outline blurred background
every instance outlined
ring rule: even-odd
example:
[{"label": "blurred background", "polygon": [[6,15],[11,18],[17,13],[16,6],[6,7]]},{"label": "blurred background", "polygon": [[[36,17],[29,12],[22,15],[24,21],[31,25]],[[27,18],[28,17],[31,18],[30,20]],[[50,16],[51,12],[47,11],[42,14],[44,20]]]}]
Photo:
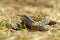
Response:
[{"label": "blurred background", "polygon": [[53,25],[56,27],[52,28],[52,30],[42,32],[40,31],[32,31],[34,32],[30,31],[26,30],[27,29],[22,29],[18,31],[7,28],[6,25],[7,23],[11,23],[16,24],[16,23],[22,21],[19,19],[21,18],[16,15],[19,14],[25,14],[31,16],[33,20],[34,18],[35,21],[39,21],[45,18],[49,20],[55,21],[59,23],[60,23],[60,0],[0,0],[0,40],[60,40],[60,24]]}]

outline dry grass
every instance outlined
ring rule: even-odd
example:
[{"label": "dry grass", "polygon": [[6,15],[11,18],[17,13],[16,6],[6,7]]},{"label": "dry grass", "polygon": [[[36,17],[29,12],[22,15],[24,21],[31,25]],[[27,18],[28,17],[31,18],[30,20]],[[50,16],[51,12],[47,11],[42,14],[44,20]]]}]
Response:
[{"label": "dry grass", "polygon": [[[43,19],[46,18],[49,20],[54,20],[52,21],[60,22],[60,8],[59,3],[60,5],[59,1],[57,4],[59,5],[56,5],[56,2],[55,4],[51,4],[51,1],[49,0],[41,0],[41,4],[40,2],[38,3],[39,0],[37,1],[35,0],[31,1],[33,0],[28,1],[28,0],[26,1],[28,2],[22,5],[18,2],[20,2],[20,0],[16,1],[19,3],[14,3],[17,2],[13,0],[11,3],[11,0],[9,1],[3,0],[5,1],[0,0],[1,4],[0,2],[0,40],[60,40],[60,24],[56,24],[54,28],[48,31],[40,32],[42,31],[35,31],[31,32],[33,31],[28,31],[25,29],[24,29],[17,31],[10,29],[9,29],[6,27],[6,23],[14,23],[15,25],[15,23],[20,21],[20,17],[19,17],[15,14],[25,14],[31,16],[34,20],[38,21]],[[28,5],[26,4],[30,3],[32,2],[32,4]],[[35,6],[38,4],[40,3],[40,6]],[[25,1],[22,0],[23,4]],[[54,2],[56,1],[52,1]],[[36,2],[37,4],[35,4]],[[33,3],[33,7],[32,5]],[[57,0],[57,1],[58,1],[59,0]],[[47,1],[48,1],[48,2],[47,3]],[[7,3],[8,3],[8,4],[7,5]],[[53,6],[53,7],[52,8],[52,6]],[[59,30],[58,31],[58,29],[59,29]]]}]

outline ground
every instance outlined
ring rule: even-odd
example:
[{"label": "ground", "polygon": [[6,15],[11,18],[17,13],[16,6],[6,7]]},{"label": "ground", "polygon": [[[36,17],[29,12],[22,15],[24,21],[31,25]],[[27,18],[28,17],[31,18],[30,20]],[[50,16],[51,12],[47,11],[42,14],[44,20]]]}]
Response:
[{"label": "ground", "polygon": [[[41,6],[39,4],[39,7],[36,3],[36,5],[34,4],[36,2],[32,1],[33,5],[29,4],[31,5],[25,5],[24,3],[24,5],[16,3],[13,3],[13,0],[12,3],[9,3],[10,1],[5,2],[7,1],[3,2],[5,1],[0,1],[1,2],[0,5],[0,40],[60,40],[60,13],[59,2],[58,5],[54,4],[53,4],[53,5],[52,7],[51,2],[50,4],[46,2],[48,1],[44,1],[45,4],[43,4],[43,0]],[[58,22],[58,24],[54,25],[55,27],[48,31],[42,31],[44,32],[38,31],[29,31],[26,29],[22,29],[17,31],[15,30],[10,29],[6,27],[6,23],[14,23],[15,25],[16,22],[20,22],[21,20],[19,19],[21,18],[16,15],[18,14],[25,14],[30,16],[36,21],[37,21],[41,20],[45,18],[49,20],[49,21],[52,20]],[[49,1],[50,1],[51,0],[49,0]],[[54,3],[54,0],[53,2]],[[45,7],[45,5],[46,5],[46,6]],[[34,3],[33,3],[33,2],[34,2]]]}]

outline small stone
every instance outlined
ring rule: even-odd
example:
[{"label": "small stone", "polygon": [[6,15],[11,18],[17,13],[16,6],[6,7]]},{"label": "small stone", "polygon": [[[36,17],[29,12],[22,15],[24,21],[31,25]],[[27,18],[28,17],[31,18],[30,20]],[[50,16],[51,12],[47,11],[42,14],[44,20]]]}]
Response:
[{"label": "small stone", "polygon": [[19,26],[16,24],[11,23],[7,23],[6,25],[7,27],[12,29],[17,30],[19,29]]},{"label": "small stone", "polygon": [[50,22],[46,19],[41,20],[43,21],[39,21],[40,26],[46,25]]},{"label": "small stone", "polygon": [[46,26],[41,26],[40,31],[46,31],[50,30],[51,27],[48,25],[44,25]]},{"label": "small stone", "polygon": [[30,28],[33,30],[42,31],[46,31],[50,30],[51,26],[50,28],[50,25],[44,25],[40,26],[39,24],[35,25],[34,25]]}]

